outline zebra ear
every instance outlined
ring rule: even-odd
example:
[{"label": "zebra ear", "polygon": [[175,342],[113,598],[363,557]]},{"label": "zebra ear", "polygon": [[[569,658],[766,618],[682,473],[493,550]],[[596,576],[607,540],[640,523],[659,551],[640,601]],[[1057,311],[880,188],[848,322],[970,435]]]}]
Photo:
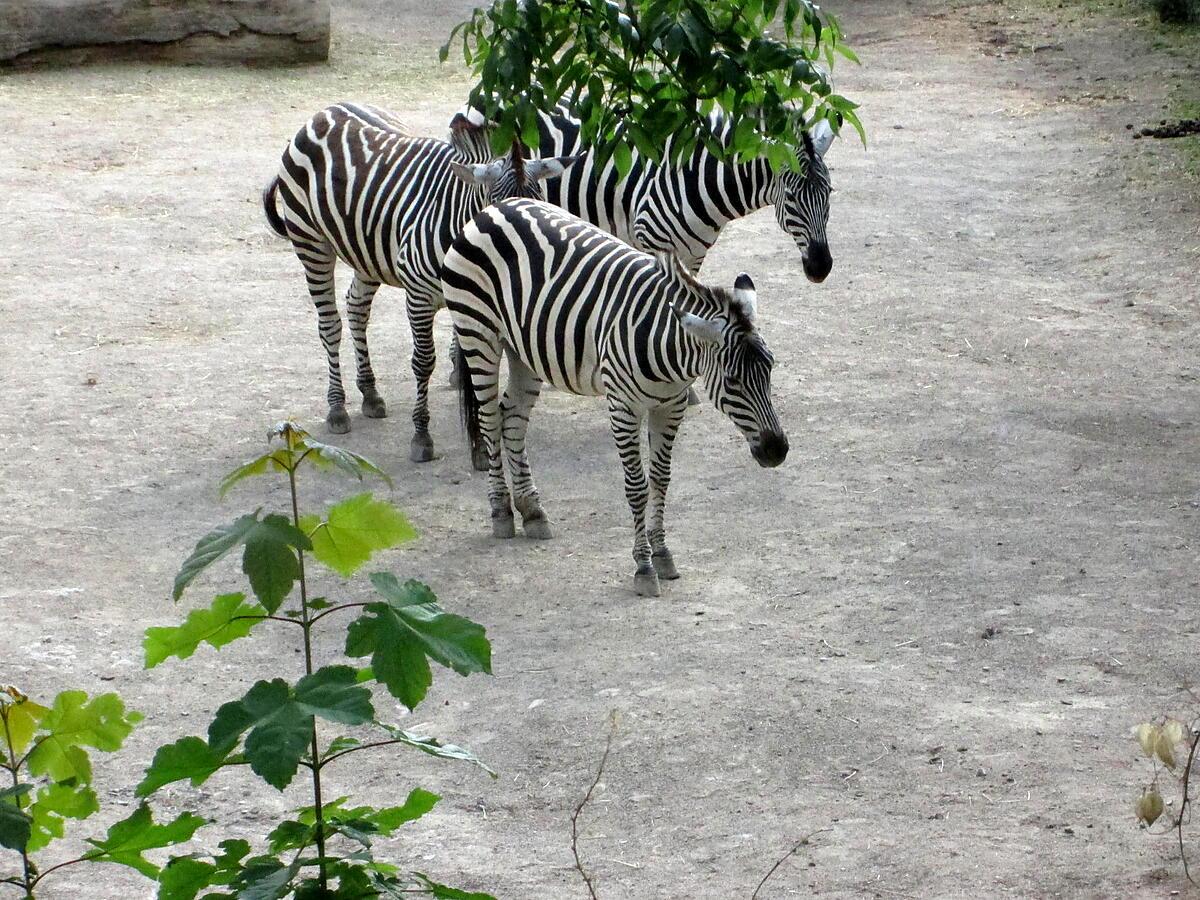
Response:
[{"label": "zebra ear", "polygon": [[813,144],[814,150],[818,156],[823,157],[836,136],[831,126],[827,120],[822,119],[813,126],[808,132]]},{"label": "zebra ear", "polygon": [[702,317],[689,313],[680,313],[676,311],[677,319],[686,332],[694,338],[704,343],[721,343],[723,336],[723,330],[720,325]]},{"label": "zebra ear", "polygon": [[455,176],[468,185],[490,187],[498,180],[502,166],[498,163],[484,164],[464,164],[452,161],[450,167]]},{"label": "zebra ear", "polygon": [[747,273],[740,273],[735,282],[733,296],[733,302],[740,307],[747,320],[752,323],[756,316],[756,290],[752,280]]},{"label": "zebra ear", "polygon": [[552,158],[528,160],[525,164],[525,172],[528,180],[537,180],[545,178],[553,178],[561,176],[566,169],[580,157],[577,156],[565,156]]}]

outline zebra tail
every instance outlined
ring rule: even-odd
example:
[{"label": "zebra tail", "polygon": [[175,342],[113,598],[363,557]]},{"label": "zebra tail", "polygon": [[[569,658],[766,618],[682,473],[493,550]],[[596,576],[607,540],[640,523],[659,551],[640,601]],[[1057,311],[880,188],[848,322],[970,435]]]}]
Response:
[{"label": "zebra tail", "polygon": [[484,443],[480,423],[480,403],[474,389],[471,373],[463,353],[461,337],[459,337],[457,344],[459,376],[458,383],[460,412],[463,426],[467,434],[472,459],[477,458],[483,449]]},{"label": "zebra tail", "polygon": [[284,221],[279,214],[277,206],[277,193],[280,181],[276,175],[264,190],[262,196],[264,213],[271,229],[280,237],[288,237]]}]

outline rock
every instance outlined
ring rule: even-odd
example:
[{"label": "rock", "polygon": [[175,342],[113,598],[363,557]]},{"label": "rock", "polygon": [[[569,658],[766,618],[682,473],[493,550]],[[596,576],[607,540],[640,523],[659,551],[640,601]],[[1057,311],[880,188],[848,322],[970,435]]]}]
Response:
[{"label": "rock", "polygon": [[176,62],[283,62],[320,61],[328,58],[330,27],[330,0],[6,0],[0,6],[0,65],[50,63],[68,64],[111,59],[161,60]]}]

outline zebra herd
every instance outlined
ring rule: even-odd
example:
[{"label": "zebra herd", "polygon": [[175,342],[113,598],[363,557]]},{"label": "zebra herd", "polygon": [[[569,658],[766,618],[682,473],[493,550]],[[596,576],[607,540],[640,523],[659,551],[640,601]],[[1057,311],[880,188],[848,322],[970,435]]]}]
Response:
[{"label": "zebra herd", "polygon": [[[606,396],[634,522],[635,589],[642,595],[659,595],[659,580],[679,577],[665,538],[664,513],[673,445],[693,382],[700,379],[713,402],[742,432],[760,466],[781,464],[789,447],[770,397],[771,354],[756,327],[756,293],[749,275],[739,275],[732,290],[704,285],[694,277],[725,223],[772,204],[779,224],[797,242],[808,279],[822,282],[833,265],[825,234],[831,185],[823,157],[834,136],[825,121],[804,132],[800,172],[774,173],[765,160],[723,162],[701,147],[678,163],[655,163],[635,153],[632,169],[622,178],[611,162],[597,166],[568,114],[541,117],[538,156],[528,159],[519,148],[498,159],[490,149],[487,123],[473,110],[453,117],[448,140],[412,137],[396,117],[372,106],[343,103],[322,110],[304,125],[285,149],[278,175],[264,193],[264,210],[272,230],[289,240],[305,271],[328,363],[328,428],[337,433],[351,430],[338,359],[342,327],[334,290],[334,265],[339,258],[355,272],[345,300],[366,417],[384,417],[387,408],[376,387],[366,337],[373,297],[382,284],[404,288],[413,343],[412,365],[417,384],[410,459],[422,463],[435,455],[429,428],[428,385],[434,368],[433,317],[444,304],[450,308],[463,367],[459,393],[476,468],[488,471],[493,534],[514,536],[514,504],[529,538],[552,536],[525,453],[525,431],[543,382],[576,394]],[[720,140],[731,139],[729,125],[716,116],[709,123]],[[642,460],[641,432],[649,427],[649,479]],[[509,377],[503,396],[499,388],[500,356],[508,357]]]}]

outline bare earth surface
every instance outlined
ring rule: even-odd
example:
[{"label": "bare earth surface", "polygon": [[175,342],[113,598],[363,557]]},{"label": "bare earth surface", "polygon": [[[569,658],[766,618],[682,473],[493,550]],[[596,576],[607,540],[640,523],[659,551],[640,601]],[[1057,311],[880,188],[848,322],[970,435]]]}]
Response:
[{"label": "bare earth surface", "polygon": [[[488,626],[496,677],[438,675],[429,701],[406,721],[476,749],[502,777],[409,754],[374,756],[335,772],[330,792],[397,802],[416,784],[443,794],[442,805],[382,855],[501,898],[586,897],[570,858],[569,814],[595,772],[611,709],[621,722],[603,782],[583,819],[581,848],[604,898],[746,898],[774,861],[805,833],[822,831],[769,881],[759,897],[1160,897],[1187,890],[1165,839],[1138,832],[1131,803],[1150,771],[1128,736],[1133,724],[1165,711],[1188,712],[1197,656],[1197,523],[1200,500],[1200,199],[1168,142],[1131,141],[1124,124],[1157,124],[1170,85],[1200,76],[1199,66],[1126,20],[990,5],[845,1],[835,5],[864,65],[839,67],[839,89],[862,102],[871,149],[846,138],[832,149],[834,274],[823,287],[804,282],[798,253],[766,210],[729,229],[705,266],[705,279],[729,285],[741,269],[754,274],[792,455],[780,470],[759,470],[730,424],[708,405],[692,411],[678,447],[668,526],[683,577],[653,601],[632,596],[629,515],[602,404],[557,393],[545,395],[531,433],[532,457],[557,540],[542,544],[489,538],[485,477],[470,472],[443,368],[435,378],[434,433],[443,457],[422,467],[407,462],[412,384],[401,295],[381,291],[370,334],[391,419],[355,421],[344,443],[386,467],[424,539],[379,566],[428,580],[447,606]],[[0,74],[0,333],[4,334],[0,413],[0,677],[44,698],[65,687],[119,691],[148,718],[119,758],[97,760],[108,801],[126,804],[155,746],[204,729],[216,707],[279,666],[301,669],[281,634],[142,672],[141,629],[180,620],[167,595],[176,567],[208,528],[283,495],[255,481],[218,505],[218,476],[261,449],[268,425],[290,415],[320,431],[325,370],[298,262],[264,227],[258,196],[286,140],[314,109],[343,98],[391,106],[422,132],[439,135],[469,86],[463,68],[438,69],[431,51],[469,2],[339,7],[331,66],[277,70],[116,66]],[[248,837],[304,793],[277,795],[235,772],[161,793],[162,813],[207,809]],[[48,880],[44,898],[150,898],[150,884],[114,866]],[[303,487],[311,509],[345,493],[345,484],[317,478]],[[231,564],[191,593],[195,604],[238,582]],[[338,658],[331,634],[321,661]]]}]

